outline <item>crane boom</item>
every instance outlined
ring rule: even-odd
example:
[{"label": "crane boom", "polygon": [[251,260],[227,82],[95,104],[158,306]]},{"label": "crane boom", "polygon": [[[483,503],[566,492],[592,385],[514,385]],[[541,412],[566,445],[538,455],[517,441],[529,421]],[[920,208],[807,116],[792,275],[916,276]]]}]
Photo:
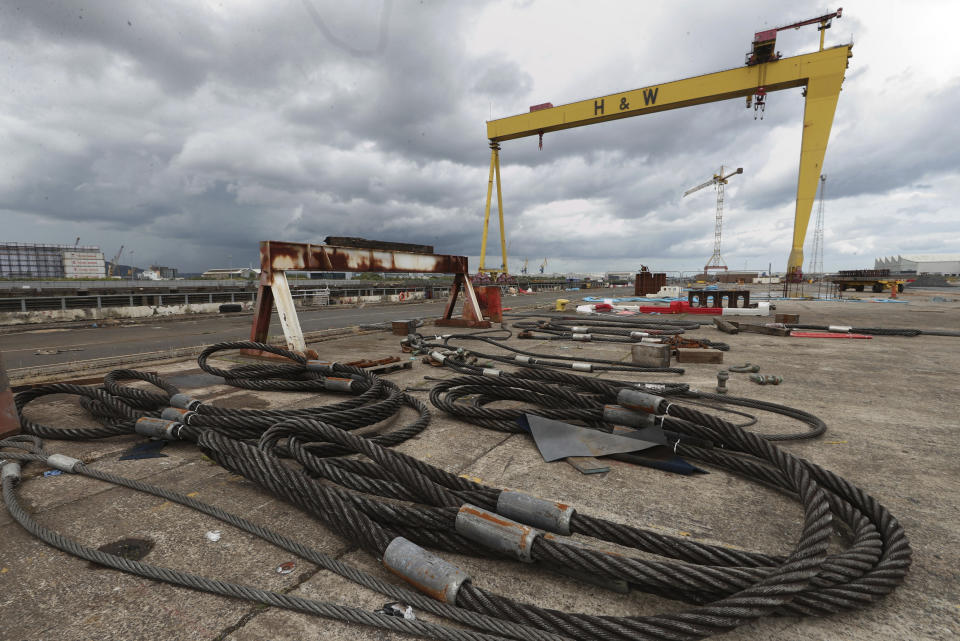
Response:
[{"label": "crane boom", "polygon": [[715,184],[716,182],[716,178],[713,178],[705,182],[684,192],[683,197],[685,197],[702,189]]},{"label": "crane boom", "polygon": [[[499,151],[501,142],[614,120],[714,102],[803,87],[805,99],[793,239],[787,266],[788,272],[800,274],[803,262],[803,246],[836,107],[849,59],[852,55],[852,44],[846,44],[810,53],[713,73],[533,111],[487,122],[487,133],[492,151],[481,261],[482,269],[486,250],[486,233],[490,210],[492,188],[495,174],[499,201]],[[499,209],[502,229],[502,200]]]}]

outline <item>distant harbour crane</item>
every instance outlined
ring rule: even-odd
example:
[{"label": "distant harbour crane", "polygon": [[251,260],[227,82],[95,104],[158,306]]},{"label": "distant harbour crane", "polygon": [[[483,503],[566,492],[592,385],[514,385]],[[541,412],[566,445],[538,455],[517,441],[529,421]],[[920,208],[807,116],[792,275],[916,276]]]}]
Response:
[{"label": "distant harbour crane", "polygon": [[121,245],[120,248],[113,258],[107,271],[106,277],[111,278],[118,265],[118,262],[122,254],[124,249],[124,245]]},{"label": "distant harbour crane", "polygon": [[729,174],[724,175],[724,168],[722,165],[720,170],[709,180],[686,191],[682,196],[685,197],[711,185],[715,186],[717,195],[716,206],[714,241],[713,251],[704,268],[705,275],[711,270],[717,271],[728,269],[721,255],[722,223],[724,200],[724,188],[731,176],[743,173],[743,168],[738,168]]}]

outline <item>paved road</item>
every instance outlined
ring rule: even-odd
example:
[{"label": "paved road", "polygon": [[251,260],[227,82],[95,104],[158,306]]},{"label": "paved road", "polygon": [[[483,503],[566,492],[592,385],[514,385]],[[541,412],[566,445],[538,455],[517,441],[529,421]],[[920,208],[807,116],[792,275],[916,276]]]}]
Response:
[{"label": "paved road", "polygon": [[[99,328],[61,328],[32,330],[0,336],[0,349],[6,369],[14,369],[108,357],[116,357],[212,343],[228,340],[248,340],[252,318],[249,314],[210,317]],[[299,316],[304,331],[354,326],[404,318],[437,317],[443,312],[445,301],[433,301],[415,304],[372,306],[364,308],[330,308],[300,311]],[[551,292],[514,298],[510,296],[504,300],[504,307],[554,301],[558,296],[578,300],[579,295],[612,295],[613,290],[586,290],[582,292]],[[278,334],[282,331],[275,315],[271,325],[271,334]],[[37,354],[41,350],[67,350],[54,354]],[[614,290],[622,295],[625,289]]]}]

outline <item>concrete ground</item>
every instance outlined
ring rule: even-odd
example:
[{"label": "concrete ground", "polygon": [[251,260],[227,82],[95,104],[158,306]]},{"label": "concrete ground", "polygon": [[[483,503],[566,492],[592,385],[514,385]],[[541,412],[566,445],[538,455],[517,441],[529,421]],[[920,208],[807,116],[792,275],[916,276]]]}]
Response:
[{"label": "concrete ground", "polygon": [[[734,373],[728,383],[732,394],[782,403],[810,411],[827,421],[829,432],[819,439],[783,445],[788,450],[840,474],[880,500],[904,526],[914,549],[913,566],[904,585],[875,606],[858,612],[819,619],[778,618],[759,621],[725,635],[724,639],[770,641],[956,639],[960,631],[960,458],[957,411],[960,338],[924,336],[842,340],[785,338],[744,333],[729,337],[706,326],[692,335],[730,343],[723,365],[689,364],[684,375],[633,375],[629,379],[683,381],[705,390],[714,387],[718,369],[749,361],[785,378],[781,386],[759,386]],[[479,477],[487,483],[564,501],[589,514],[696,539],[772,553],[786,553],[802,522],[798,505],[772,491],[724,473],[685,477],[613,461],[608,474],[583,476],[563,462],[545,464],[528,437],[490,431],[435,413],[429,429],[397,448],[455,473]],[[95,567],[43,545],[0,512],[0,638],[13,640],[158,639],[224,640],[391,639],[399,635],[194,592]],[[93,547],[131,536],[156,542],[145,562],[231,581],[372,609],[390,601],[214,520],[163,500],[67,474],[45,478],[34,464],[19,494],[41,523]],[[168,445],[163,458],[119,461],[120,453],[143,439],[128,435],[95,442],[48,442],[48,449],[84,459],[91,466],[178,490],[261,523],[389,580],[396,580],[367,554],[329,532],[313,518],[213,464],[185,443]],[[548,574],[533,566],[444,554],[485,588],[544,606],[595,613],[638,615],[680,610],[682,605],[643,593],[616,594]],[[960,329],[960,302],[930,303],[930,293],[908,293],[909,304],[857,302],[777,302],[777,311],[798,313],[803,323],[863,326]],[[162,373],[181,387],[214,404],[250,408],[304,406],[333,401],[334,396],[254,392],[229,387],[202,373],[192,361],[144,368]],[[385,332],[316,343],[322,358],[339,360],[400,355],[397,337]],[[32,417],[65,427],[90,423],[73,399],[53,397],[28,409]],[[623,345],[523,341],[523,347],[538,352],[628,359]],[[452,375],[415,361],[413,369],[389,375],[402,387],[426,388],[423,377]],[[758,432],[796,431],[799,426],[785,417],[761,414]],[[297,563],[293,573],[281,575],[274,570],[286,560]],[[212,530],[223,531],[217,543],[204,538]]]}]

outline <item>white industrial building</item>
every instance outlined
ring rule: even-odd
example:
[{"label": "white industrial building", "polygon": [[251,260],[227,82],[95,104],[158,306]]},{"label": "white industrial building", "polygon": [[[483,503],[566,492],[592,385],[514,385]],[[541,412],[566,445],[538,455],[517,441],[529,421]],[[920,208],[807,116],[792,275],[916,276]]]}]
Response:
[{"label": "white industrial building", "polygon": [[909,254],[875,259],[875,269],[888,269],[893,273],[940,274],[947,276],[955,276],[960,275],[960,254]]},{"label": "white industrial building", "polygon": [[94,246],[64,245],[32,243],[2,242],[0,246],[0,278],[49,279],[74,278],[101,279],[105,278],[105,258],[99,247]]}]

